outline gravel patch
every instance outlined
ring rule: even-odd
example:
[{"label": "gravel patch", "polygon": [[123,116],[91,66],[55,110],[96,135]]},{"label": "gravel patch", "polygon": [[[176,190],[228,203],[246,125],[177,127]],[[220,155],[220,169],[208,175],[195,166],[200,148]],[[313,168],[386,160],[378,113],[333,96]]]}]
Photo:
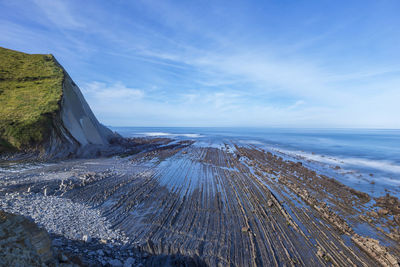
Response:
[{"label": "gravel patch", "polygon": [[85,241],[93,239],[107,240],[108,242],[125,244],[128,240],[121,231],[111,229],[111,225],[106,218],[101,215],[100,211],[89,206],[71,201],[70,199],[31,193],[10,193],[0,199],[0,208],[5,211],[30,217],[38,224],[46,229],[50,233],[63,236],[72,240],[83,240]]}]

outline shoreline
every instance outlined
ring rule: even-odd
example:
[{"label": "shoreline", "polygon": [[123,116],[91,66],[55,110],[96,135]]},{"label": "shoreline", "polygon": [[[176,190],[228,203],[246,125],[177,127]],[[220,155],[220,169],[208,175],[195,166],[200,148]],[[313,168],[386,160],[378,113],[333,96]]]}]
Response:
[{"label": "shoreline", "polygon": [[[54,199],[76,205],[83,205],[103,216],[111,231],[118,231],[125,247],[154,255],[181,255],[199,265],[206,264],[212,266],[231,264],[239,266],[294,264],[302,266],[313,265],[379,264],[393,267],[400,258],[400,213],[399,200],[389,195],[375,198],[342,184],[336,180],[309,169],[299,162],[289,161],[255,146],[244,146],[233,141],[219,146],[197,146],[195,141],[181,141],[163,138],[137,138],[142,144],[122,156],[93,159],[74,159],[15,173],[0,174],[0,193],[1,209],[30,216],[40,216],[41,209],[27,212],[24,202],[40,198],[42,205],[49,207],[50,214],[54,214]],[[57,217],[37,222],[53,234],[61,235],[75,243],[82,239],[83,233],[78,233],[75,238],[67,234],[67,230],[54,233],[68,216],[61,212]],[[88,264],[103,264],[109,257],[96,254],[86,260]],[[102,239],[101,233],[92,237],[94,244]],[[158,263],[171,260],[167,257],[157,258]],[[77,255],[85,261],[83,252],[78,250]],[[75,223],[70,228],[78,228]]]}]

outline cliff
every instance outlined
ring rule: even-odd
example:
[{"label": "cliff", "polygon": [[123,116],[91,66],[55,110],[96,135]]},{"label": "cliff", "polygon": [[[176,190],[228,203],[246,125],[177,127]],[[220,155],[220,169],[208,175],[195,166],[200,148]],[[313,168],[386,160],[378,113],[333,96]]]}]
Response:
[{"label": "cliff", "polygon": [[52,55],[28,54],[7,49],[0,47],[0,152],[15,152],[34,153],[41,157],[61,157],[76,154],[87,154],[108,145],[111,139],[117,136],[116,134],[98,122],[78,87],[72,80],[68,74]]}]

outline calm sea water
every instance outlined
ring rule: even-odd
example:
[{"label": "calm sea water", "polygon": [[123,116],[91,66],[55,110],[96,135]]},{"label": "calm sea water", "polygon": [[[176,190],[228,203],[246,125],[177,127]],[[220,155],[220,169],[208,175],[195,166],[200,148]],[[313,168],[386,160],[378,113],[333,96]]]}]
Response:
[{"label": "calm sea water", "polygon": [[[246,145],[256,146],[279,153],[286,158],[301,161],[306,165],[323,173],[334,177],[344,183],[375,195],[381,195],[387,192],[400,196],[400,130],[351,129],[290,129],[242,128],[166,127],[111,127],[125,137],[168,137],[178,139],[192,139],[207,145],[217,145],[231,141]],[[341,169],[334,169],[337,165]]]}]

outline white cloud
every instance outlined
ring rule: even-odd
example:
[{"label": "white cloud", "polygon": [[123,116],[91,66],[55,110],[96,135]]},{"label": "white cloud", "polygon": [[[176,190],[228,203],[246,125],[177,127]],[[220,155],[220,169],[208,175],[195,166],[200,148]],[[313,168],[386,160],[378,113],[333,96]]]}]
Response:
[{"label": "white cloud", "polygon": [[83,93],[89,98],[102,99],[106,101],[119,102],[134,101],[140,99],[144,96],[144,92],[142,90],[131,88],[129,88],[122,83],[118,82],[108,85],[105,83],[94,81],[95,82],[88,83],[83,86]]},{"label": "white cloud", "polygon": [[293,105],[292,105],[287,108],[290,110],[295,109],[305,104],[305,101],[301,100],[296,101]]},{"label": "white cloud", "polygon": [[44,14],[50,22],[59,27],[69,29],[80,28],[84,27],[84,24],[78,20],[74,13],[68,5],[66,1],[56,0],[34,0],[34,3],[42,10]]}]

